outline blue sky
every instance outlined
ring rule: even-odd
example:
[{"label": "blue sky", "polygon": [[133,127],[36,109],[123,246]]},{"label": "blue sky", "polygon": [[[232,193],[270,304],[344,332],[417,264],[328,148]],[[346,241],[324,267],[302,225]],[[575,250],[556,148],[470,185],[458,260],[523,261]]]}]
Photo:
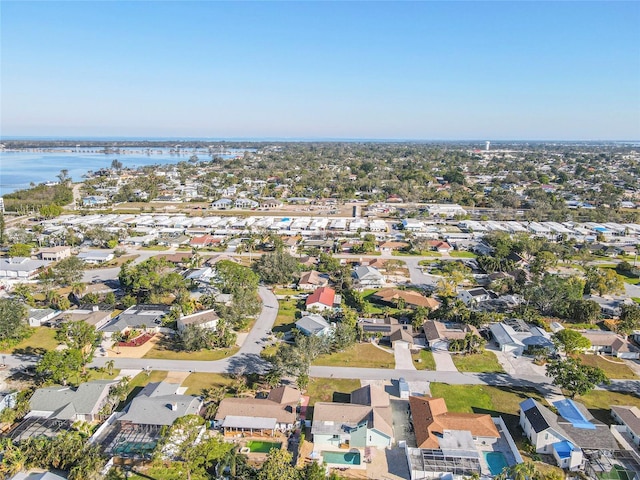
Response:
[{"label": "blue sky", "polygon": [[245,138],[501,139],[640,139],[640,2],[206,2],[120,2],[20,2],[1,1],[1,136],[123,136]]}]

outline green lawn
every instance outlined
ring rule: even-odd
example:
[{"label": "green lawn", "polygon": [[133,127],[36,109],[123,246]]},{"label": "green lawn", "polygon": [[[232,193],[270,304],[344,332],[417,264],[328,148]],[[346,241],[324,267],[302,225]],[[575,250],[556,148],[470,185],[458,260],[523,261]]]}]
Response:
[{"label": "green lawn", "polygon": [[294,289],[286,288],[274,288],[272,292],[276,295],[283,295],[294,296],[302,294],[306,293],[303,291],[299,291]]},{"label": "green lawn", "polygon": [[164,346],[160,343],[159,343],[149,351],[143,358],[154,359],[179,360],[210,361],[218,360],[232,356],[240,349],[236,346],[229,348],[224,348],[213,350],[203,350],[192,352],[177,351],[170,348],[170,346]]},{"label": "green lawn", "polygon": [[322,366],[342,366],[368,368],[395,368],[395,359],[393,353],[388,353],[376,347],[369,343],[358,343],[341,352],[319,356],[312,364]]},{"label": "green lawn", "polygon": [[171,248],[167,246],[153,245],[154,246],[149,246],[141,247],[140,250],[151,251],[165,251],[170,249]]},{"label": "green lawn", "polygon": [[87,370],[88,378],[82,381],[106,380],[110,380],[113,379],[119,375],[120,371],[119,369],[114,369],[110,375],[106,370],[101,371],[101,369],[95,368],[90,368]]},{"label": "green lawn", "polygon": [[337,397],[344,397],[361,386],[359,380],[349,379],[312,378],[311,377],[306,392],[306,394],[310,397],[310,401],[309,405],[312,406],[317,402],[329,402],[334,401],[334,394],[338,393]]},{"label": "green lawn", "polygon": [[639,304],[640,304],[640,297],[631,297],[633,301]]},{"label": "green lawn", "polygon": [[233,379],[224,374],[210,373],[191,373],[182,384],[182,387],[187,387],[186,395],[199,395],[203,389],[223,386],[227,387],[233,383]]},{"label": "green lawn", "polygon": [[611,357],[604,357],[597,355],[580,355],[579,357],[583,364],[601,368],[610,379],[636,379],[638,378],[632,370],[621,360]]},{"label": "green lawn", "polygon": [[298,300],[294,299],[290,299],[288,300],[278,300],[279,306],[278,314],[274,323],[272,330],[274,332],[288,332],[293,328],[296,320],[297,304]]},{"label": "green lawn", "polygon": [[[432,352],[430,350],[426,350],[422,349],[417,353],[412,354],[413,361],[415,366],[417,370],[436,370],[436,367]],[[422,360],[419,362],[416,360]]]},{"label": "green lawn", "polygon": [[640,408],[640,398],[635,395],[605,390],[594,390],[583,396],[576,396],[575,400],[584,404],[597,419],[607,424],[612,424],[610,412],[611,405],[628,405]]},{"label": "green lawn", "polygon": [[6,349],[2,348],[0,351],[4,353],[40,354],[47,350],[53,350],[60,344],[55,338],[56,330],[48,327],[37,327],[32,329],[33,332],[29,338],[23,340],[14,346]]},{"label": "green lawn", "polygon": [[486,350],[480,354],[464,355],[452,355],[453,361],[458,370],[462,372],[499,373],[504,372],[503,368],[499,363],[494,353]]},{"label": "green lawn", "polygon": [[465,251],[461,251],[453,250],[449,253],[451,257],[464,258],[477,258],[477,255],[471,252]]}]

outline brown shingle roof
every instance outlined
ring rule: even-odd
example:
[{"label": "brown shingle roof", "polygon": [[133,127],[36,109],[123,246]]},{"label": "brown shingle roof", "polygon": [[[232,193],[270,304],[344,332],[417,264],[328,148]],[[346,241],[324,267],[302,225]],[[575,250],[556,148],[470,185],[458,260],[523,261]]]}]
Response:
[{"label": "brown shingle roof", "polygon": [[267,397],[267,399],[283,405],[287,405],[292,404],[296,405],[299,403],[301,396],[301,392],[294,388],[286,386],[282,386],[271,390]]},{"label": "brown shingle roof", "polygon": [[215,420],[220,421],[230,415],[235,416],[251,417],[274,418],[280,423],[293,424],[296,420],[296,410],[290,405],[284,405],[268,399],[244,398],[224,398],[221,402],[216,413]]},{"label": "brown shingle roof", "polygon": [[469,431],[473,436],[498,438],[500,435],[490,415],[486,414],[460,413],[448,412],[444,398],[420,397],[409,396],[409,400],[412,418],[414,426],[418,448],[427,449],[439,449],[438,435],[442,434],[444,430],[452,430]]},{"label": "brown shingle roof", "polygon": [[399,299],[403,299],[407,305],[416,306],[423,306],[433,310],[440,306],[440,302],[432,298],[426,297],[417,292],[410,290],[402,290],[395,288],[387,288],[377,291],[373,296],[387,303],[393,303]]}]

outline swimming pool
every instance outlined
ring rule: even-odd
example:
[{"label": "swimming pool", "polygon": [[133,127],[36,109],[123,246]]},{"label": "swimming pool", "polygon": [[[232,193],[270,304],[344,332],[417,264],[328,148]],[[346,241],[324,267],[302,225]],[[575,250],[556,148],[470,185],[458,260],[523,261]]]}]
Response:
[{"label": "swimming pool", "polygon": [[246,446],[249,448],[250,452],[257,453],[268,453],[272,449],[281,449],[282,443],[273,442],[257,441],[249,441]]},{"label": "swimming pool", "polygon": [[324,460],[328,464],[353,465],[360,465],[361,463],[360,452],[342,452],[326,451],[322,451],[321,454]]},{"label": "swimming pool", "polygon": [[505,468],[509,466],[503,453],[499,452],[484,452],[483,454],[488,465],[492,475],[499,475],[503,470]]}]

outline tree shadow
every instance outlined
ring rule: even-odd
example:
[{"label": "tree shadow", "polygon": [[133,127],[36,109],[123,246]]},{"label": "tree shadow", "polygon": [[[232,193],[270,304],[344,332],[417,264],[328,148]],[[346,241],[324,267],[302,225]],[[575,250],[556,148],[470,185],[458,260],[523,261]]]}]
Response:
[{"label": "tree shadow", "polygon": [[227,373],[232,373],[248,374],[252,373],[259,374],[264,374],[268,372],[270,367],[269,363],[257,354],[242,354],[238,355],[235,355],[228,360]]},{"label": "tree shadow", "polygon": [[24,359],[26,357],[41,356],[45,354],[47,350],[41,347],[35,347],[29,346],[24,348],[14,349],[13,355],[20,359]]}]

